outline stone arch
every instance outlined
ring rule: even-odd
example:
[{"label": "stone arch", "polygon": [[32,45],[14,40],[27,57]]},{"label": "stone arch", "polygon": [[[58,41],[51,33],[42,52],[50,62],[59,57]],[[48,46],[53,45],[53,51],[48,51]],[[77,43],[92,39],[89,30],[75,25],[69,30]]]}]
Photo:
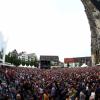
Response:
[{"label": "stone arch", "polygon": [[81,0],[82,4],[83,3],[85,10],[88,20],[90,26],[91,36],[91,51],[92,65],[94,65],[100,63],[100,0]]}]

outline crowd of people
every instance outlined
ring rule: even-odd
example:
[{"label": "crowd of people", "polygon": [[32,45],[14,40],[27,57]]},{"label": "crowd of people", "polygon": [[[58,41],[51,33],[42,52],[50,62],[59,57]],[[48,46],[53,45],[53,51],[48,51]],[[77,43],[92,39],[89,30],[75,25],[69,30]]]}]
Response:
[{"label": "crowd of people", "polygon": [[45,69],[41,69],[35,68],[37,69],[28,68],[10,67],[0,66],[0,100],[100,100],[100,66],[93,67],[75,68],[61,68]]}]

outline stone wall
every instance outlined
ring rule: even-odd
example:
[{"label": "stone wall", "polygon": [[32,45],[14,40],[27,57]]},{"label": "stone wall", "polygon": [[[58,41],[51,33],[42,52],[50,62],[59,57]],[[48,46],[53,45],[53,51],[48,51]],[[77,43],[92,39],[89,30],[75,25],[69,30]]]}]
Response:
[{"label": "stone wall", "polygon": [[91,35],[91,53],[92,61],[92,65],[98,64],[100,61],[100,12],[91,1],[92,0],[81,0],[84,6],[86,14],[87,15],[88,21],[90,25]]}]

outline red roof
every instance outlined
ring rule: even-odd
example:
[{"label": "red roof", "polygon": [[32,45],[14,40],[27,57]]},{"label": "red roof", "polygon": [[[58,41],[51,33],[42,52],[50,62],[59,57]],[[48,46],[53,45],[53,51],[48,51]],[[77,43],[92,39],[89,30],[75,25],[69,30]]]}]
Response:
[{"label": "red roof", "polygon": [[73,63],[78,61],[78,59],[76,58],[64,58],[64,63]]}]

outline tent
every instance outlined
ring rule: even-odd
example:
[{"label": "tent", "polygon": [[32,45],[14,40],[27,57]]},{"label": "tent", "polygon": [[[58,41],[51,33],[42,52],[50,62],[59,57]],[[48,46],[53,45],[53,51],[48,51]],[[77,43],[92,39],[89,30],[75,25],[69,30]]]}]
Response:
[{"label": "tent", "polygon": [[88,64],[87,66],[84,62],[83,65],[80,67],[88,67]]}]

